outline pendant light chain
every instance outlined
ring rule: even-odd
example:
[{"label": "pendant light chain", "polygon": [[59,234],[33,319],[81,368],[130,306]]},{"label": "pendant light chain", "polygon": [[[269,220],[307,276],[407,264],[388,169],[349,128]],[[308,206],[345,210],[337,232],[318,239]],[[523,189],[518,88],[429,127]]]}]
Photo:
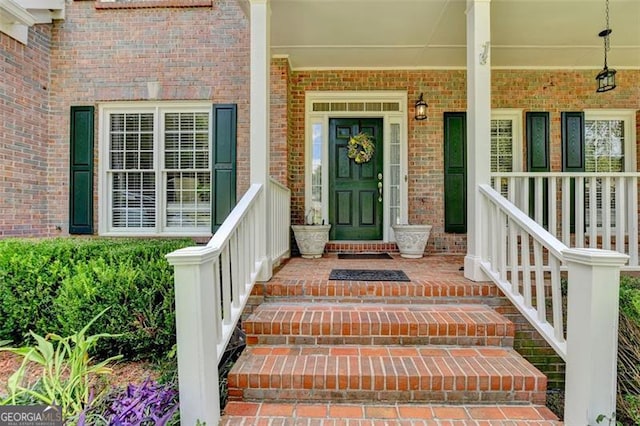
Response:
[{"label": "pendant light chain", "polygon": [[[605,65],[606,67],[607,57],[607,53],[610,49],[610,41],[609,34],[608,34],[604,37],[605,57]],[[609,0],[606,0],[606,30],[610,30],[609,21]]]},{"label": "pendant light chain", "polygon": [[605,0],[605,14],[606,28],[597,35],[603,38],[604,50],[604,67],[602,71],[600,71],[596,77],[598,83],[597,92],[600,93],[612,90],[616,87],[615,78],[616,70],[608,68],[608,53],[610,49],[610,35],[612,32],[609,25],[610,16],[609,7],[609,0]]}]

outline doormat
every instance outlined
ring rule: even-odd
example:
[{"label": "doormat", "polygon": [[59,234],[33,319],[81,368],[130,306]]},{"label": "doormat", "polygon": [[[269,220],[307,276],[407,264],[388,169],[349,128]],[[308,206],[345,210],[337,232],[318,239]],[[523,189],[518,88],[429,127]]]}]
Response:
[{"label": "doormat", "polygon": [[383,259],[392,259],[394,258],[387,253],[338,253],[338,259],[357,260]]},{"label": "doormat", "polygon": [[351,269],[334,269],[330,271],[329,280],[352,281],[410,281],[407,275],[401,270],[373,270]]}]

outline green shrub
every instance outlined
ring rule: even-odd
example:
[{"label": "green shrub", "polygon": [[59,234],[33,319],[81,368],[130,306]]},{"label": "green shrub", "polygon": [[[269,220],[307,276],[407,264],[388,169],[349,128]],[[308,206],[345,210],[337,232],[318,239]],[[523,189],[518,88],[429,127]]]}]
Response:
[{"label": "green shrub", "polygon": [[618,409],[617,418],[624,424],[640,424],[640,278],[622,275],[620,283],[620,308],[618,354],[618,388]]},{"label": "green shrub", "polygon": [[58,330],[62,335],[74,333],[105,308],[110,308],[109,313],[97,320],[94,327],[102,332],[122,335],[119,339],[97,342],[96,351],[102,357],[122,353],[129,359],[162,357],[175,343],[173,269],[163,256],[179,248],[194,244],[189,240],[160,240],[88,239],[63,238],[42,240],[0,240],[0,319],[0,340],[7,339],[19,344],[31,342],[29,330],[42,334],[50,330]]}]

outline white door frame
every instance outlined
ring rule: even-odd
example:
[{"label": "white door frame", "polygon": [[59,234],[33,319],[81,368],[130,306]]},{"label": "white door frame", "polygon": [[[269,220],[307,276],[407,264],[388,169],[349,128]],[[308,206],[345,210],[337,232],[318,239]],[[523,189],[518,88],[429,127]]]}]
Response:
[{"label": "white door frame", "polygon": [[[398,185],[392,189],[399,195],[399,215],[395,220],[402,223],[407,223],[408,213],[407,167],[408,161],[408,140],[407,91],[308,91],[305,97],[305,216],[314,206],[312,195],[312,179],[314,143],[314,130],[316,135],[316,150],[321,156],[315,160],[321,162],[321,197],[320,206],[322,218],[328,223],[329,172],[328,167],[329,118],[346,118],[372,117],[383,118],[383,194],[391,194],[391,153],[392,129],[399,136],[400,152],[399,171],[394,170],[398,175]],[[383,196],[383,242],[392,241],[391,221],[392,223],[390,196]]]}]

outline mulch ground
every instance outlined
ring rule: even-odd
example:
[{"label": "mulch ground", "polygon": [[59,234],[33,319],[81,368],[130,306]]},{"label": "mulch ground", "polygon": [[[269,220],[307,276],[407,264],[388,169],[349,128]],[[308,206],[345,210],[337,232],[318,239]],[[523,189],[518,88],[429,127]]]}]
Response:
[{"label": "mulch ground", "polygon": [[[160,374],[148,362],[131,362],[127,361],[118,363],[113,365],[113,373],[107,377],[107,381],[110,385],[120,387],[125,387],[130,383],[137,384],[143,382],[148,376],[156,380]],[[7,395],[7,383],[8,379],[20,366],[23,358],[8,352],[0,352],[0,395]],[[33,383],[38,373],[38,369],[34,367],[29,368],[28,381]]]}]

